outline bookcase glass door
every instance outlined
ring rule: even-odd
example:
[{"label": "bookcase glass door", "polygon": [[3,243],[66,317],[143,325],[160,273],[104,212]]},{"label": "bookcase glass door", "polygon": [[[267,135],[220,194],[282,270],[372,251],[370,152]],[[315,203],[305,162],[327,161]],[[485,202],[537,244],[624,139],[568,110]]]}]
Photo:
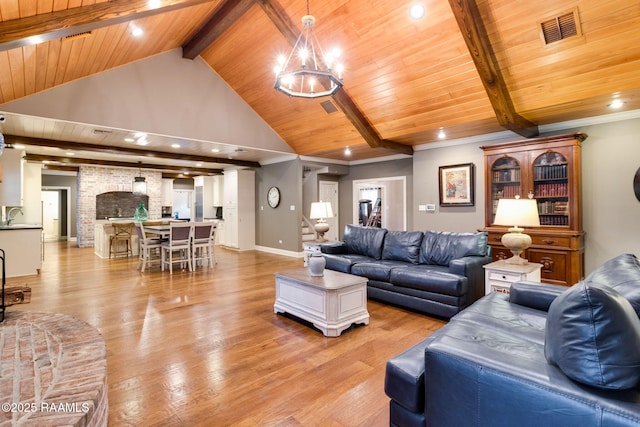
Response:
[{"label": "bookcase glass door", "polygon": [[537,201],[539,217],[541,226],[556,226],[565,227],[569,226],[569,194],[570,190],[568,180],[568,163],[566,158],[560,153],[553,151],[549,151],[536,158],[533,164],[534,194]]},{"label": "bookcase glass door", "polygon": [[505,156],[498,158],[492,165],[491,172],[491,200],[492,198],[491,222],[492,224],[497,210],[498,200],[502,198],[514,198],[521,195],[521,179],[522,179],[520,163],[516,158]]}]

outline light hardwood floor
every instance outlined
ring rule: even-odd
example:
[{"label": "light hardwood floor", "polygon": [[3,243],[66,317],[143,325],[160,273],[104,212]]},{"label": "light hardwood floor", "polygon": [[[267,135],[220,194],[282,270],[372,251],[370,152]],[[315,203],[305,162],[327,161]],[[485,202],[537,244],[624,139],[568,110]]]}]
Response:
[{"label": "light hardwood floor", "polygon": [[309,326],[286,316],[274,314],[274,272],[301,266],[303,260],[254,251],[239,252],[216,248],[217,264],[214,270],[161,272],[157,266],[143,273],[136,271],[136,258],[112,260],[101,259],[94,255],[93,248],[78,248],[68,243],[46,243],[44,264],[40,275],[7,279],[8,285],[26,284],[32,288],[32,303],[10,306],[7,311],[20,310],[60,312],[84,320],[98,329],[104,335],[107,351],[110,426],[388,426],[388,399],[384,393],[384,369],[387,360],[418,342],[443,325],[443,321],[369,300],[370,325],[354,327],[336,338],[328,338]]}]

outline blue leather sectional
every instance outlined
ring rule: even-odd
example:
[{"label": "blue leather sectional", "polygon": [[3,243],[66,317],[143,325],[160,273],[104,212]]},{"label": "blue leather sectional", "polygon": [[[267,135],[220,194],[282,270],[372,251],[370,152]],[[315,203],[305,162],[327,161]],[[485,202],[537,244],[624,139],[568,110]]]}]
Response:
[{"label": "blue leather sectional", "polygon": [[529,426],[596,427],[640,426],[640,263],[634,254],[624,254],[610,260],[571,288],[531,282],[519,282],[512,285],[511,294],[493,293],[484,297],[451,319],[449,323],[410,349],[387,362],[384,392],[390,397],[390,425],[395,426]]},{"label": "blue leather sectional", "polygon": [[463,233],[428,231],[391,231],[379,228],[346,225],[341,243],[321,246],[326,262],[326,268],[365,277],[369,280],[367,288],[369,298],[385,302],[439,317],[449,318],[457,313],[484,295],[484,264],[491,263],[490,248],[487,244],[487,233]]}]

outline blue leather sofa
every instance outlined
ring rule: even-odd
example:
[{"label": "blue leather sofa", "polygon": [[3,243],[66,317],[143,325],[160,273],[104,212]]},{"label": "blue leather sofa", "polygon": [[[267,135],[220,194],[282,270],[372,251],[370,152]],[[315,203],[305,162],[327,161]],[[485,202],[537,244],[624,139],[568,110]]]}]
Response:
[{"label": "blue leather sofa", "polygon": [[484,271],[482,266],[491,261],[486,233],[462,233],[427,231],[392,231],[378,228],[346,225],[341,243],[321,246],[326,262],[326,268],[356,275],[367,277],[368,281],[367,289],[369,298],[389,303],[436,316],[449,318],[484,295]]},{"label": "blue leather sofa", "polygon": [[510,295],[495,293],[486,296],[451,319],[449,323],[410,349],[387,362],[384,392],[390,397],[390,424],[394,426],[577,426],[640,426],[640,263],[633,254],[624,254],[608,261],[580,282],[569,288],[532,282],[513,283]]}]

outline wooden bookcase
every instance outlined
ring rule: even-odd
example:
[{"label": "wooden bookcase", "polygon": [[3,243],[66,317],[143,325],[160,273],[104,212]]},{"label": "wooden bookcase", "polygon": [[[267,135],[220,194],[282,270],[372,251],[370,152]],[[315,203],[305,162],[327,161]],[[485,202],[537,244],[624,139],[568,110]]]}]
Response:
[{"label": "wooden bookcase", "polygon": [[528,261],[542,264],[541,278],[543,282],[570,286],[584,278],[584,232],[582,228],[581,205],[581,144],[588,136],[582,132],[480,147],[484,150],[485,166],[485,229],[488,233],[494,261],[508,258],[513,254],[501,244],[501,238],[508,227],[493,225],[497,201],[501,198],[512,198],[518,195],[522,198],[533,197],[537,202],[541,226],[524,229],[532,238],[532,244],[523,255]]}]

